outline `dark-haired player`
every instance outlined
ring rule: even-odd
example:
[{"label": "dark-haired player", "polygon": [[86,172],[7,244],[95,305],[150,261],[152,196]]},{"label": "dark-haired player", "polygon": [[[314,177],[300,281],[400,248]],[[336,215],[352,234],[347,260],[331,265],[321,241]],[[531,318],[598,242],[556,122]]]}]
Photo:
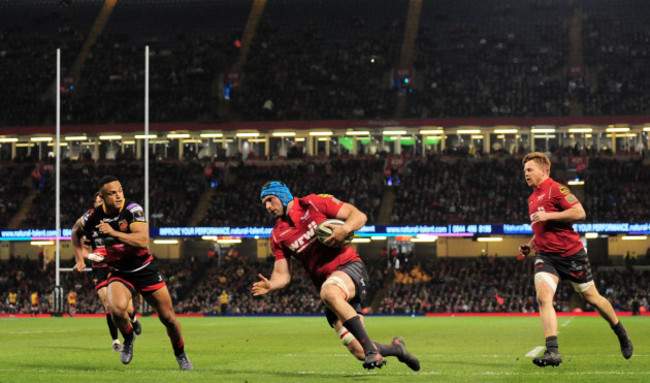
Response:
[{"label": "dark-haired player", "polygon": [[529,242],[520,246],[520,252],[525,256],[534,248],[536,252],[534,267],[534,279],[541,320],[546,339],[546,352],[541,356],[533,359],[533,363],[540,367],[557,366],[563,361],[558,351],[556,312],[553,307],[553,298],[560,278],[570,280],[575,290],[588,302],[596,308],[599,313],[609,324],[618,337],[622,354],[627,360],[633,355],[633,345],[610,302],[600,295],[594,284],[589,260],[578,234],[573,230],[572,223],[585,219],[586,214],[581,204],[567,187],[556,182],[550,176],[551,161],[544,153],[534,152],[525,156],[523,161],[526,183],[534,189],[528,200],[530,219],[534,235]]},{"label": "dark-haired player", "polygon": [[[89,259],[93,261],[92,266],[93,282],[96,291],[105,309],[105,315],[107,323],[112,340],[112,351],[122,352],[122,347],[118,335],[118,331],[111,316],[108,302],[107,293],[108,280],[110,276],[110,268],[104,258],[106,252],[102,237],[95,233],[92,240],[84,238],[79,240],[86,247],[92,249],[92,253],[88,254]],[[136,335],[140,335],[142,328],[138,320],[131,300],[129,303],[128,313],[134,331]],[[103,199],[100,192],[96,192],[93,209],[101,208],[103,204]]]},{"label": "dark-haired player", "polygon": [[[262,187],[260,198],[267,211],[279,220],[271,232],[271,247],[275,260],[273,272],[269,280],[260,274],[260,281],[253,283],[252,292],[255,297],[283,288],[290,282],[291,276],[289,260],[293,257],[302,263],[320,293],[321,299],[326,307],[326,317],[331,327],[338,333],[344,344],[353,355],[363,362],[363,367],[367,369],[380,368],[387,363],[383,356],[395,356],[416,372],[421,368],[418,359],[407,351],[401,337],[396,337],[390,345],[386,345],[372,342],[366,332],[361,307],[366,297],[366,289],[368,278],[365,267],[356,251],[343,243],[349,234],[361,228],[367,220],[366,216],[353,205],[340,201],[329,195],[311,195],[301,198],[293,198],[287,186],[280,181],[270,181]],[[316,239],[315,232],[317,225],[330,217],[346,221],[342,226],[330,226],[333,232],[331,236],[322,243]]]},{"label": "dark-haired player", "polygon": [[112,176],[105,176],[99,182],[99,190],[104,201],[102,208],[90,211],[82,216],[73,229],[72,235],[76,261],[75,270],[85,267],[84,258],[86,251],[77,239],[85,235],[88,239],[98,235],[105,245],[105,259],[112,272],[108,282],[108,300],[113,320],[124,337],[124,342],[121,357],[122,363],[127,364],[132,361],[135,335],[128,313],[129,304],[136,292],[140,293],[144,298],[156,311],[160,320],[166,327],[179,367],[184,370],[192,370],[193,366],[185,352],[180,323],[176,317],[167,287],[158,271],[157,259],[148,251],[149,237],[149,230],[142,207],[136,203],[125,199],[121,183],[118,179]]}]

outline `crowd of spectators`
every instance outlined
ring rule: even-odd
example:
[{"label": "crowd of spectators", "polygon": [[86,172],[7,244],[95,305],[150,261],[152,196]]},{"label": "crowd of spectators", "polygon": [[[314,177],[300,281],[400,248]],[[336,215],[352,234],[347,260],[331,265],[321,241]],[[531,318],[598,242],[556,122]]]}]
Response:
[{"label": "crowd of spectators", "polygon": [[578,79],[584,88],[580,93],[584,104],[584,115],[596,116],[601,115],[647,115],[650,111],[650,94],[646,91],[650,85],[650,33],[645,12],[638,12],[646,4],[640,1],[634,1],[618,4],[589,0],[583,0],[583,38],[585,66],[589,69]]},{"label": "crowd of spectators", "polygon": [[[399,314],[485,312],[533,313],[538,311],[532,279],[532,257],[522,261],[516,259],[482,255],[471,258],[413,258],[397,267],[388,266],[379,259],[365,259],[369,275],[367,311],[379,291],[375,313]],[[273,270],[273,257],[261,262],[246,256],[228,256],[233,252],[226,249],[220,258],[188,257],[177,261],[161,260],[160,267],[178,313],[218,314],[220,310],[220,295],[225,292],[229,296],[228,315],[284,314],[318,314],[324,311],[317,291],[301,265],[293,267],[291,283],[280,291],[260,297],[253,297],[250,290],[259,273],[268,277]],[[40,299],[40,313],[51,312],[50,296],[54,282],[54,265],[41,257],[37,260],[23,259],[18,256],[2,262],[0,271],[1,312],[8,313],[8,296],[10,292],[18,293],[17,313],[30,313],[30,293],[38,292]],[[594,266],[595,281],[602,295],[609,299],[617,311],[650,310],[650,274],[648,270],[625,267],[614,268]],[[103,307],[93,288],[90,273],[62,273],[61,283],[65,297],[70,290],[78,293],[76,313],[102,313]],[[559,285],[554,305],[558,312],[567,312],[576,310],[591,311],[595,310],[580,299],[567,281]],[[149,313],[138,297],[136,304],[141,312]]]},{"label": "crowd of spectators", "polygon": [[[311,194],[330,194],[357,207],[368,216],[368,224],[378,224],[380,210],[391,208],[381,204],[386,191],[393,191],[395,198],[387,223],[399,225],[424,224],[520,224],[529,222],[526,203],[531,191],[524,181],[520,153],[471,156],[440,154],[405,157],[399,169],[389,168],[392,162],[384,157],[364,155],[355,157],[307,158],[282,161],[244,161],[176,160],[154,161],[150,167],[150,226],[155,227],[189,226],[191,217],[196,217],[196,226],[274,226],[274,219],[260,206],[259,188],[268,180],[281,180],[287,184],[295,196],[302,197]],[[570,177],[577,177],[584,181],[584,190],[575,190],[587,212],[587,222],[647,222],[650,218],[650,204],[643,191],[650,189],[650,169],[640,157],[628,158],[597,153],[585,156],[580,167],[571,166],[567,156],[555,155],[550,176],[565,185]],[[116,175],[122,182],[126,197],[144,205],[144,173],[142,161],[65,161],[61,171],[61,226],[69,228],[91,206],[99,178],[108,174]],[[0,227],[6,227],[18,212],[19,202],[32,192],[34,196],[31,206],[17,228],[52,229],[55,224],[55,184],[54,165],[48,162],[34,164],[0,164],[0,173],[9,181],[0,186],[0,213],[4,218]],[[207,204],[199,206],[199,200],[210,187],[211,198]],[[396,179],[390,185],[385,181],[386,172]]]},{"label": "crowd of spectators", "polygon": [[[521,261],[514,258],[502,258],[490,256],[481,256],[472,258],[460,259],[441,258],[417,261],[412,261],[399,270],[392,270],[396,278],[379,305],[378,312],[388,314],[487,312],[529,313],[537,312],[538,308],[533,283],[533,256]],[[650,272],[646,270],[620,269],[606,269],[600,270],[595,264],[593,268],[596,285],[603,296],[611,301],[617,311],[632,311],[635,302],[646,311],[650,308],[650,286],[648,279]],[[557,312],[567,312],[577,310],[594,311],[594,308],[582,301],[575,293],[570,283],[562,282],[558,287],[554,303]]]},{"label": "crowd of spectators", "polygon": [[[0,262],[0,302],[2,306],[1,313],[9,313],[9,293],[17,293],[16,313],[31,313],[31,304],[30,297],[32,293],[38,293],[39,301],[39,313],[50,313],[54,311],[53,304],[53,288],[55,284],[55,263],[41,253],[37,259],[17,255]],[[204,265],[193,256],[176,261],[163,260],[159,262],[161,275],[163,275],[174,303],[183,302],[191,288],[196,284],[204,269]],[[77,296],[76,313],[104,313],[104,308],[94,288],[92,272],[77,273],[69,272],[60,272],[60,284],[63,294],[63,313],[70,313],[67,296],[71,292],[75,292]],[[150,313],[150,309],[145,309],[142,299],[139,295],[133,302],[140,312]],[[62,268],[73,268],[74,260],[65,260],[60,262]]]},{"label": "crowd of spectators", "polygon": [[[158,161],[151,164],[149,173],[150,223],[151,227],[186,226],[198,203],[200,197],[206,186],[203,170],[203,164],[197,161]],[[100,178],[106,175],[115,175],[123,185],[125,197],[144,206],[144,171],[142,162],[126,161],[88,162],[81,161],[63,163],[61,170],[61,227],[70,228],[83,213],[92,207]],[[47,163],[35,165],[42,177],[38,191],[30,209],[20,224],[20,228],[38,228],[51,229],[55,227],[55,182],[54,165]]]},{"label": "crowd of spectators", "polygon": [[[648,82],[650,31],[640,11],[645,4],[639,0],[619,7],[586,0],[581,8],[560,0],[494,1],[485,2],[441,0],[423,3],[414,51],[413,67],[400,68],[406,27],[409,22],[407,2],[384,1],[330,2],[324,3],[300,0],[267,3],[246,57],[241,57],[243,33],[250,13],[251,2],[166,2],[162,4],[127,0],[119,3],[87,55],[81,48],[88,38],[102,2],[73,2],[66,7],[58,7],[55,1],[36,7],[12,0],[2,5],[0,34],[2,66],[0,81],[11,96],[0,100],[0,124],[14,126],[53,124],[52,90],[56,47],[62,49],[62,118],[65,123],[142,123],[144,112],[144,45],[150,45],[150,120],[154,122],[237,120],[256,121],[396,118],[399,93],[407,93],[405,116],[419,118],[448,117],[485,117],[568,116],[574,99],[583,105],[582,115],[647,115],[650,98]],[[584,62],[569,62],[569,52],[572,45],[584,45]],[[570,42],[574,20],[582,19],[582,36]],[[76,58],[83,64],[77,78],[71,73]],[[406,84],[399,70],[410,73]],[[215,15],[227,15],[214,24]],[[16,24],[26,18],[30,23]],[[239,59],[245,65],[236,68]]]},{"label": "crowd of spectators", "polygon": [[233,109],[245,120],[301,120],[390,118],[394,113],[396,94],[385,77],[398,65],[401,41],[403,37],[406,8],[404,2],[378,1],[358,1],[353,4],[343,1],[321,3],[294,1],[273,4],[269,3],[254,39],[244,71],[245,77],[241,88],[235,90],[233,97]]},{"label": "crowd of spectators", "polygon": [[3,181],[0,184],[0,222],[3,222],[2,226],[7,225],[18,211],[20,206],[20,201],[23,201],[29,194],[31,190],[29,186],[25,185],[33,170],[33,166],[26,164],[2,164],[0,167],[0,177]]},{"label": "crowd of spectators", "polygon": [[[263,209],[259,196],[260,187],[267,181],[279,180],[287,184],[295,197],[301,197],[311,194],[330,194],[343,201],[353,204],[367,215],[369,225],[376,222],[383,192],[381,177],[384,162],[374,157],[362,157],[358,158],[322,160],[312,159],[301,161],[290,161],[277,165],[247,165],[242,163],[228,167],[219,171],[222,182],[216,189],[209,208],[200,226],[271,226],[275,224],[273,217]],[[213,175],[217,173],[218,169],[214,169]]]},{"label": "crowd of spectators", "polygon": [[449,117],[514,117],[537,116],[566,116],[569,112],[569,102],[562,73],[567,64],[569,28],[567,20],[569,14],[566,3],[561,1],[529,1],[513,2],[505,0],[476,3],[471,1],[445,2],[449,7],[440,7],[438,2],[424,2],[416,47],[415,70],[420,84],[414,85],[409,104],[408,116],[418,118]]}]

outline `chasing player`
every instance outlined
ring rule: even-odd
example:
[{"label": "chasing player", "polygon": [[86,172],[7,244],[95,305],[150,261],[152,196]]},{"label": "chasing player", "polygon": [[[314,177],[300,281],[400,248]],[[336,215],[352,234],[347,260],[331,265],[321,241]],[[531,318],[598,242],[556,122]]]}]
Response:
[{"label": "chasing player", "polygon": [[625,359],[629,359],[633,353],[633,345],[611,304],[607,299],[601,296],[595,286],[587,254],[578,235],[573,229],[572,223],[585,219],[586,214],[581,204],[568,188],[554,181],[550,176],[551,161],[544,153],[534,152],[525,156],[523,160],[525,178],[528,185],[534,189],[528,200],[530,220],[534,235],[529,242],[520,246],[520,252],[527,256],[534,247],[536,253],[534,268],[534,279],[541,320],[546,339],[546,352],[541,356],[533,359],[533,363],[540,367],[561,365],[562,359],[558,349],[556,312],[553,307],[553,299],[559,279],[569,279],[577,292],[598,311],[603,318],[608,321],[619,340],[621,351]]},{"label": "chasing player", "polygon": [[[353,205],[340,201],[329,195],[311,195],[301,198],[294,198],[286,185],[278,181],[270,181],[262,187],[260,198],[267,211],[279,220],[271,233],[271,247],[275,260],[273,272],[269,280],[260,273],[259,280],[253,284],[252,292],[255,297],[283,288],[291,281],[290,260],[292,256],[301,262],[319,291],[321,299],[326,307],[326,316],[330,325],[339,335],[343,343],[354,356],[363,362],[363,367],[367,369],[380,368],[386,364],[385,356],[395,356],[413,370],[417,371],[421,368],[418,359],[408,352],[401,337],[395,337],[390,345],[386,345],[372,342],[365,330],[362,312],[368,278],[365,267],[356,251],[343,243],[350,233],[359,229],[365,224],[367,217]],[[333,234],[321,244],[315,237],[315,226],[329,218],[336,218],[346,222],[341,226],[331,226]]]},{"label": "chasing player", "polygon": [[101,209],[94,209],[84,214],[73,229],[72,236],[76,262],[75,270],[83,270],[87,251],[77,239],[85,235],[88,239],[95,235],[100,237],[105,247],[105,259],[111,270],[111,275],[108,280],[108,302],[113,320],[123,336],[124,342],[121,357],[122,363],[129,364],[133,357],[133,349],[135,333],[128,314],[129,303],[137,292],[153,307],[167,331],[179,367],[184,370],[193,370],[193,366],[185,352],[180,322],[176,318],[171,298],[165,283],[158,270],[157,259],[148,251],[149,237],[149,230],[142,207],[136,203],[125,199],[123,189],[119,180],[112,176],[105,176],[99,182],[99,188],[104,202]]},{"label": "chasing player", "polygon": [[[110,269],[104,258],[105,254],[105,247],[101,238],[97,233],[93,233],[93,239],[82,238],[78,240],[93,251],[87,255],[92,262],[92,266],[93,282],[97,293],[104,307],[106,320],[112,340],[112,350],[118,352],[122,351],[117,329],[110,313],[107,295],[107,291],[108,279],[110,275]],[[136,335],[140,335],[142,330],[141,323],[138,321],[132,301],[129,302],[128,314],[134,331]],[[93,209],[101,208],[103,204],[103,200],[99,191],[95,195],[94,205]]]}]

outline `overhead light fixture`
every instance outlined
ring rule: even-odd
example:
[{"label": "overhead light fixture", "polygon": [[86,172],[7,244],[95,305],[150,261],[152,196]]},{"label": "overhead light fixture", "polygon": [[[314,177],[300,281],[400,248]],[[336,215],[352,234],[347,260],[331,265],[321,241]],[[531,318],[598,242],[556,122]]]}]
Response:
[{"label": "overhead light fixture", "polygon": [[122,135],[100,135],[99,138],[101,140],[118,140],[122,139]]},{"label": "overhead light fixture", "polygon": [[440,134],[443,134],[444,132],[443,128],[439,128],[437,129],[423,129],[418,132],[422,135]]},{"label": "overhead light fixture", "polygon": [[53,140],[53,137],[49,136],[47,137],[32,137],[31,136],[30,141],[35,142],[48,142]]},{"label": "overhead light fixture", "polygon": [[241,238],[225,238],[221,239],[217,239],[219,240],[217,242],[221,244],[238,244],[242,242]]},{"label": "overhead light fixture", "polygon": [[518,133],[518,129],[495,129],[494,132],[496,134],[516,134]]},{"label": "overhead light fixture", "polygon": [[478,237],[477,240],[479,242],[499,242],[503,241],[503,237]]},{"label": "overhead light fixture", "polygon": [[397,135],[403,135],[407,134],[407,131],[405,130],[385,130],[381,133],[384,135],[390,135],[388,136]]},{"label": "overhead light fixture", "polygon": [[622,240],[631,240],[640,241],[647,240],[649,236],[645,235],[624,235],[623,237],[622,235]]},{"label": "overhead light fixture", "polygon": [[135,145],[136,141],[134,140],[126,140],[122,142],[124,145]]},{"label": "overhead light fixture", "polygon": [[571,180],[566,183],[569,185],[584,185],[584,181],[582,180]]},{"label": "overhead light fixture", "polygon": [[312,131],[308,133],[310,134],[308,135],[313,136],[329,136],[333,135],[333,132],[331,131]]},{"label": "overhead light fixture", "polygon": [[201,237],[203,239],[201,240],[210,241],[217,241],[218,239],[218,237],[216,236],[211,236],[205,235]]},{"label": "overhead light fixture", "polygon": [[474,139],[483,139],[484,137],[485,136],[478,134],[480,135],[472,135],[471,138]]},{"label": "overhead light fixture", "polygon": [[[62,147],[67,147],[68,145],[68,143],[66,142],[59,142],[59,146]],[[54,146],[57,144],[54,142],[49,142],[48,141],[47,146]]]},{"label": "overhead light fixture", "polygon": [[266,142],[266,138],[249,138],[247,141],[250,143],[264,143]]},{"label": "overhead light fixture", "polygon": [[0,143],[7,143],[18,142],[18,138],[16,137],[0,137]]},{"label": "overhead light fixture", "polygon": [[459,129],[455,132],[458,134],[480,134],[482,130],[478,129]]},{"label": "overhead light fixture", "polygon": [[274,137],[293,137],[297,134],[296,133],[295,131],[288,131],[284,132],[273,132],[272,135]]},{"label": "overhead light fixture", "polygon": [[296,137],[295,140],[295,142],[303,142],[307,139],[304,137]]},{"label": "overhead light fixture", "polygon": [[599,234],[595,232],[589,232],[584,234],[587,239],[591,239],[598,238]]},{"label": "overhead light fixture", "polygon": [[351,136],[367,136],[371,133],[370,132],[366,130],[364,131],[346,131],[346,133],[344,134]]},{"label": "overhead light fixture", "polygon": [[20,142],[15,144],[16,147],[32,147],[34,144],[27,142]]},{"label": "overhead light fixture", "polygon": [[531,131],[531,133],[555,133],[556,129],[554,128],[532,128]]},{"label": "overhead light fixture", "polygon": [[238,132],[237,134],[236,132],[236,137],[241,138],[250,138],[257,137],[261,134],[258,132]]},{"label": "overhead light fixture", "polygon": [[155,139],[157,138],[157,134],[147,134],[149,135],[141,134],[137,134],[133,137],[135,137],[135,139],[146,139],[144,138],[151,139]]},{"label": "overhead light fixture", "polygon": [[172,139],[184,139],[189,138],[191,137],[189,133],[169,133],[171,134],[167,134],[167,138]]},{"label": "overhead light fixture", "polygon": [[223,137],[223,133],[201,133],[200,136],[202,138],[219,138]]},{"label": "overhead light fixture", "polygon": [[155,244],[178,244],[178,240],[176,239],[156,239],[152,242]]},{"label": "overhead light fixture", "polygon": [[351,242],[354,243],[370,243],[372,239],[365,237],[361,238],[353,238]]},{"label": "overhead light fixture", "polygon": [[66,136],[65,139],[67,141],[83,141],[87,140],[87,136],[83,135],[80,135],[76,136]]},{"label": "overhead light fixture", "polygon": [[415,237],[408,239],[412,242],[419,243],[431,243],[437,241],[438,237],[438,236],[430,234],[419,234]]},{"label": "overhead light fixture", "polygon": [[30,242],[30,245],[35,246],[49,246],[54,245],[54,241],[48,240],[35,240]]},{"label": "overhead light fixture", "polygon": [[372,236],[369,238],[373,241],[376,241],[385,240],[388,238],[385,236]]},{"label": "overhead light fixture", "polygon": [[319,137],[318,136],[317,141],[322,142],[326,142],[330,140],[330,138],[326,137]]},{"label": "overhead light fixture", "polygon": [[571,133],[592,133],[593,129],[591,128],[570,128],[568,131]]},{"label": "overhead light fixture", "polygon": [[650,126],[647,126],[643,128],[643,131],[648,132],[650,132]]},{"label": "overhead light fixture", "polygon": [[627,127],[608,127],[610,128],[606,128],[606,132],[614,133],[621,132],[629,132],[631,128]]}]

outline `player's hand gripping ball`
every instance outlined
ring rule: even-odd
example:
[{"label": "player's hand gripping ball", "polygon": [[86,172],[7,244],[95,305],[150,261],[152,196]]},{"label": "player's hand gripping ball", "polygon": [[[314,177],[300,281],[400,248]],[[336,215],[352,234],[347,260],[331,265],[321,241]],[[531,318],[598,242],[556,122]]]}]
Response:
[{"label": "player's hand gripping ball", "polygon": [[[316,229],[316,236],[319,241],[324,244],[328,246],[324,241],[332,235],[332,229],[326,225],[339,226],[345,225],[343,221],[336,219],[327,219],[319,224]],[[345,240],[344,239],[343,245],[349,244],[352,240],[354,236],[354,232],[351,232]]]}]

